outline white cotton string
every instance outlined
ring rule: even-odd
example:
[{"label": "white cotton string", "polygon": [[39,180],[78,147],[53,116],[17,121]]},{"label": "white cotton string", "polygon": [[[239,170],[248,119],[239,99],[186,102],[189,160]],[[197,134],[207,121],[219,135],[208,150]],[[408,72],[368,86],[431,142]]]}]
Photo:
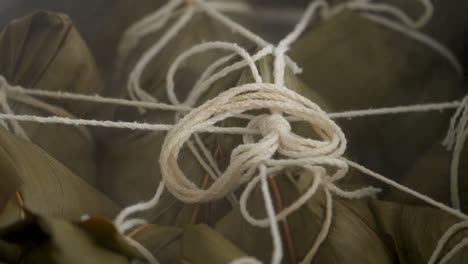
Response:
[{"label": "white cotton string", "polygon": [[[181,105],[176,105],[160,103],[136,101],[116,98],[103,97],[99,95],[88,95],[57,91],[52,91],[27,89],[17,86],[11,86],[8,93],[13,96],[16,94],[22,94],[49,98],[82,101],[96,103],[109,104],[138,107],[154,110],[159,110],[183,112],[188,112],[194,109],[193,107]],[[334,119],[363,117],[379,115],[398,114],[423,112],[436,111],[441,111],[458,108],[463,104],[464,100],[459,101],[436,103],[420,104],[404,106],[399,106],[371,109],[346,111],[327,114]],[[205,74],[204,78],[199,79],[194,87],[198,87],[202,83],[216,70],[217,66],[216,64],[213,69],[210,69],[210,73]],[[258,53],[251,57],[255,62],[266,53]],[[252,119],[252,116],[246,115],[236,115],[237,118]],[[240,61],[238,69],[246,66],[245,61]],[[285,118],[291,122],[301,121],[292,117]],[[228,60],[226,56],[224,59]],[[222,65],[221,61],[219,64]]]},{"label": "white cotton string", "polygon": [[[180,104],[180,103],[175,94],[174,87],[175,87],[174,80],[175,73],[183,62],[192,56],[196,54],[205,52],[209,50],[217,49],[233,51],[239,55],[244,59],[251,70],[255,82],[260,83],[262,82],[262,78],[259,73],[254,61],[247,51],[234,43],[223,42],[219,41],[213,42],[207,42],[202,44],[196,45],[182,53],[177,57],[169,69],[166,80],[167,80],[167,87],[166,85],[167,94],[171,102],[176,105]],[[214,62],[217,64],[218,62]]]},{"label": "white cotton string", "polygon": [[151,252],[150,252],[143,246],[138,242],[130,237],[126,236],[124,236],[124,238],[126,241],[128,243],[140,252],[146,259],[150,264],[160,264],[158,260],[153,256]]},{"label": "white cotton string", "polygon": [[180,105],[175,105],[162,103],[152,102],[145,102],[115,98],[103,97],[99,95],[88,95],[57,91],[34,90],[26,89],[21,87],[15,86],[11,88],[11,94],[23,94],[41,97],[72,100],[90,102],[94,103],[109,104],[125,106],[130,106],[155,110],[178,111],[183,111],[187,112],[193,110],[193,108]]},{"label": "white cotton string", "polygon": [[[379,189],[371,188],[366,188],[352,192],[347,192],[340,189],[333,184],[333,177],[326,179],[326,170],[322,167],[311,166],[306,162],[301,162],[302,166],[312,172],[314,179],[312,184],[304,194],[300,197],[291,205],[284,209],[275,216],[275,221],[281,221],[286,219],[286,217],[297,210],[313,197],[312,196],[317,192],[319,186],[322,185],[326,196],[326,214],[324,222],[317,238],[309,252],[301,263],[310,263],[315,255],[320,246],[326,238],[331,224],[332,214],[332,202],[331,191],[341,197],[348,199],[357,199],[375,196],[376,193],[380,191]],[[246,187],[240,199],[240,207],[241,213],[246,221],[254,226],[265,227],[271,226],[271,220],[267,219],[258,220],[252,217],[247,208],[248,197],[260,179],[256,178],[251,181]]]},{"label": "white cotton string", "polygon": [[[6,89],[2,87],[0,93],[0,102],[3,112],[7,114],[5,115],[10,115],[14,116],[15,115],[9,105],[7,100]],[[24,130],[18,123],[13,120],[9,120],[12,121],[11,125],[15,134],[27,140],[29,140],[29,138]]]},{"label": "white cotton string", "polygon": [[135,48],[140,40],[145,36],[150,33],[156,32],[166,25],[171,16],[176,8],[181,5],[184,0],[170,0],[167,4],[159,9],[155,12],[145,17],[128,28],[123,35],[122,39],[119,45],[118,51],[119,67],[123,65],[123,61],[127,58],[129,53]]},{"label": "white cotton string", "polygon": [[119,229],[122,234],[129,230],[130,230],[135,227],[145,225],[149,223],[146,220],[142,219],[129,219],[131,220],[127,220],[123,223],[119,225]]},{"label": "white cotton string", "polygon": [[[137,219],[127,220],[130,215],[150,209],[157,205],[164,191],[165,187],[164,183],[161,182],[153,198],[147,202],[143,202],[132,205],[123,209],[119,214],[114,221],[114,223],[118,230],[122,233],[126,232],[128,229],[134,227],[131,225],[137,221],[144,222],[144,220]],[[132,223],[130,225],[125,223]]]},{"label": "white cotton string", "polygon": [[[336,126],[316,104],[284,87],[279,87],[272,84],[249,84],[230,89],[185,116],[167,136],[163,147],[166,151],[162,153],[160,161],[163,178],[168,188],[173,191],[175,196],[186,202],[201,202],[219,198],[236,188],[242,182],[238,181],[253,173],[251,165],[263,159],[268,161],[280,146],[279,153],[297,158],[307,155],[340,155],[344,152],[345,146],[344,136],[338,126]],[[264,108],[299,116],[308,122],[320,125],[319,133],[329,144],[321,143],[321,141],[309,139],[302,139],[295,135],[288,135],[287,128],[282,128],[288,122],[280,116],[270,119],[266,115],[263,120],[254,120],[252,124],[257,123],[264,139],[258,143],[247,143],[238,147],[233,152],[230,165],[222,177],[211,186],[209,190],[202,190],[186,179],[177,164],[176,158],[183,143],[194,133],[205,127],[221,121],[219,117],[226,118],[246,111]],[[280,138],[296,145],[279,144]],[[239,179],[234,178],[234,175],[240,175]],[[275,132],[270,135],[270,130]]]},{"label": "white cotton string", "polygon": [[[48,124],[60,124],[76,126],[89,126],[96,127],[113,128],[137,130],[162,131],[167,131],[172,129],[175,125],[157,124],[130,122],[101,120],[85,119],[74,119],[56,116],[45,117],[32,115],[26,115],[6,114],[0,113],[0,120],[9,120],[29,122]],[[198,132],[205,133],[215,133],[236,135],[249,134],[255,135],[261,133],[255,129],[248,129],[240,127],[222,127],[210,126],[202,129]]]},{"label": "white cotton string", "polygon": [[253,14],[255,13],[251,6],[247,3],[240,1],[226,1],[220,0],[222,1],[216,1],[208,2],[206,3],[212,7],[212,8],[221,12],[237,13],[242,14]]},{"label": "white cotton string", "polygon": [[[267,42],[259,36],[250,31],[246,28],[231,19],[208,5],[203,1],[199,1],[199,7],[203,9],[206,13],[208,15],[222,23],[232,30],[235,33],[239,34],[261,47],[265,48],[273,45]],[[286,62],[295,74],[298,74],[302,72],[302,69],[294,62],[288,57],[286,57]]]},{"label": "white cotton string", "polygon": [[468,228],[468,221],[463,221],[465,222],[458,223],[454,225],[446,231],[446,232],[441,238],[436,246],[436,248],[430,258],[428,264],[435,264],[446,244],[449,240],[452,237],[457,233],[462,230]]},{"label": "white cotton string", "polygon": [[468,220],[468,216],[463,213],[459,210],[451,208],[441,203],[436,201],[429,197],[410,189],[391,180],[358,164],[348,160],[345,161],[351,166],[366,174],[375,178],[399,190],[407,193],[414,197],[415,197],[431,205],[440,209],[445,212],[464,220]]},{"label": "white cotton string", "polygon": [[[198,138],[197,143],[202,150],[202,152],[208,160],[208,163],[205,161],[191,140],[187,141],[187,146],[197,160],[203,168],[214,181],[218,179],[222,175],[216,163],[216,160],[214,159],[206,148],[204,144],[198,136],[198,134],[195,134],[195,138]],[[231,193],[227,198],[229,202],[233,207],[237,204],[237,200],[235,196]]]},{"label": "white cotton string", "polygon": [[[280,235],[276,234],[277,222],[296,210],[312,196],[317,190],[317,180],[306,194],[297,201],[277,215],[267,208],[269,218],[262,220],[253,219],[246,210],[247,197],[257,182],[262,181],[262,188],[264,195],[269,191],[265,189],[266,167],[261,163],[270,162],[276,152],[294,160],[308,157],[310,159],[301,166],[317,165],[311,170],[317,170],[317,166],[324,176],[326,172],[323,166],[338,166],[336,172],[327,180],[323,180],[326,191],[330,196],[329,190],[350,198],[360,198],[365,194],[376,195],[369,190],[349,193],[344,191],[336,191],[338,187],[328,188],[333,182],[344,177],[347,171],[347,164],[338,159],[344,152],[346,147],[346,140],[341,130],[316,104],[284,87],[265,83],[253,83],[230,89],[207,102],[184,117],[167,136],[163,145],[160,160],[161,174],[168,189],[175,197],[187,203],[207,202],[221,198],[233,191],[243,183],[250,180],[257,169],[260,169],[260,176],[251,181],[247,186],[241,198],[241,211],[246,219],[252,224],[263,227],[270,226],[273,234],[274,247],[272,263],[279,263],[282,258],[282,249]],[[269,109],[276,113],[283,112],[289,115],[296,116],[308,122],[321,138],[320,140],[302,138],[292,133],[289,123],[280,114],[262,115],[251,120],[247,128],[251,129],[258,128],[264,138],[257,142],[250,136],[244,136],[244,143],[232,151],[230,164],[224,173],[207,189],[203,190],[187,179],[177,163],[177,159],[181,147],[190,137],[204,127],[209,126],[233,115],[256,109]],[[327,200],[327,216],[322,230],[308,257],[313,258],[316,251],[327,235],[331,220],[331,198]],[[269,205],[268,198],[264,198]]]},{"label": "white cotton string", "polygon": [[[18,96],[16,95],[10,95],[9,97],[10,99],[24,104],[44,111],[58,116],[70,118],[76,118],[75,116],[63,109],[62,108],[51,105],[38,100],[32,97],[25,95]],[[86,139],[91,142],[93,141],[93,138],[89,130],[85,127],[77,127],[77,129],[81,134]]]},{"label": "white cotton string", "polygon": [[193,16],[196,8],[192,6],[188,6],[183,14],[154,45],[147,51],[143,54],[132,71],[129,78],[128,85],[129,93],[131,98],[135,100],[140,99],[140,100],[157,102],[156,98],[149,94],[140,87],[140,83],[143,72],[147,66],[161,51],[188,23]]},{"label": "white cotton string", "polygon": [[270,229],[272,237],[273,245],[274,251],[273,249],[271,264],[280,264],[283,257],[283,249],[280,231],[279,230],[278,222],[275,216],[275,211],[271,195],[268,184],[268,180],[267,169],[265,165],[260,165],[259,168],[260,172],[259,177],[261,181],[261,188],[265,204],[266,210],[270,224]]},{"label": "white cotton string", "polygon": [[201,74],[199,78],[196,82],[194,86],[194,87],[198,87],[201,83],[207,80],[210,76],[214,74],[217,69],[228,62],[234,58],[236,54],[234,52],[233,54],[223,57],[219,59],[206,68],[204,72]]},{"label": "white cotton string", "polygon": [[328,235],[331,225],[333,214],[333,200],[329,190],[326,187],[324,190],[326,198],[326,210],[325,219],[321,229],[312,247],[306,255],[304,259],[299,263],[303,264],[307,264],[311,263],[319,248],[326,239]]},{"label": "white cotton string", "polygon": [[458,171],[461,154],[468,134],[467,126],[468,120],[468,96],[464,98],[464,99],[451,120],[450,124],[450,128],[445,139],[443,143],[447,148],[449,150],[453,151],[451,165],[451,175],[450,179],[451,185],[451,196],[452,206],[457,209],[461,208],[460,196],[459,191]]},{"label": "white cotton string", "polygon": [[440,264],[444,264],[448,263],[451,259],[452,258],[465,247],[468,246],[468,238],[465,238],[452,249],[443,257],[439,263]]},{"label": "white cotton string", "polygon": [[[166,87],[168,96],[171,102],[175,105],[179,105],[180,103],[174,91],[174,76],[181,63],[182,63],[191,56],[212,49],[220,49],[233,51],[241,56],[248,64],[257,83],[261,83],[262,79],[254,62],[249,54],[242,48],[235,44],[217,41],[218,42],[209,42],[194,46],[178,56],[170,68],[166,79],[168,83]],[[215,160],[204,144],[199,135],[195,134],[196,141],[208,161],[208,164],[203,160],[198,152],[191,142],[187,142],[190,149],[200,163],[215,181],[221,174]],[[229,201],[234,205],[236,200],[232,193],[229,197]],[[209,169],[210,164],[214,171],[214,173],[210,167]]]},{"label": "white cotton string", "polygon": [[[8,115],[14,116],[15,114],[9,105],[8,100],[9,99],[13,100],[34,108],[53,114],[63,117],[70,118],[75,118],[74,116],[60,107],[54,106],[36,99],[30,96],[25,93],[20,94],[16,94],[15,91],[20,90],[25,91],[28,89],[20,88],[19,86],[13,87],[9,85],[7,81],[4,77],[0,75],[0,103],[4,112]],[[24,130],[18,123],[16,120],[10,119],[14,132],[18,135],[25,139],[30,140],[27,134]],[[78,130],[88,141],[93,141],[91,134],[87,129],[83,127],[79,127]],[[6,123],[4,123],[7,129]]]},{"label": "white cotton string", "polygon": [[[151,60],[177,35],[193,16],[198,7],[202,8],[206,13],[252,41],[262,47],[266,47],[272,45],[233,21],[218,11],[214,5],[206,3],[202,0],[191,2],[186,9],[183,14],[175,24],[147,51],[143,54],[131,73],[128,82],[128,89],[131,100],[139,100],[157,102],[156,98],[145,91],[140,86],[140,80],[143,72]],[[142,36],[159,29],[167,23],[171,13],[180,5],[180,1],[170,1],[169,3],[154,14],[149,16],[136,24],[127,31],[127,36],[123,39],[129,39],[133,34],[137,36],[135,40],[123,42],[121,50],[122,54],[128,53],[136,44]],[[287,61],[295,73],[299,73],[301,69],[287,57]],[[150,22],[154,23],[156,18],[156,13],[163,17],[156,21],[156,25],[152,26]]]},{"label": "white cotton string", "polygon": [[302,16],[300,20],[296,25],[293,31],[280,41],[275,50],[274,72],[274,76],[275,84],[280,86],[284,85],[284,81],[285,67],[286,66],[285,59],[285,54],[289,49],[291,44],[296,41],[305,30],[317,9],[322,6],[326,5],[326,2],[321,0],[317,0],[310,3],[303,16]]},{"label": "white cotton string", "polygon": [[461,105],[460,101],[456,101],[452,102],[435,103],[425,104],[420,104],[405,106],[400,106],[381,108],[361,110],[345,111],[344,112],[330,113],[329,116],[334,119],[339,119],[346,118],[351,119],[351,118],[372,116],[381,115],[388,115],[408,113],[417,113],[433,111],[440,111],[452,109],[459,107]]},{"label": "white cotton string", "polygon": [[[236,70],[242,69],[244,67],[248,65],[248,61],[242,60],[226,67],[212,75],[204,81],[199,84],[192,89],[188,95],[186,101],[185,99],[184,105],[191,106],[195,105],[198,100],[201,96],[204,93],[208,90],[213,83],[229,74],[230,73]],[[255,62],[268,55],[273,53],[273,46],[269,46],[262,49],[250,58]]]},{"label": "white cotton string", "polygon": [[[138,44],[144,36],[159,31],[166,25],[170,18],[174,17],[181,11],[177,9],[181,6],[184,1],[187,2],[187,0],[170,0],[167,4],[160,8],[156,11],[146,16],[129,27],[124,33],[118,48],[119,60],[121,66],[128,55]],[[247,4],[243,2],[212,1],[207,3],[209,5],[213,8],[222,12],[230,12],[246,14],[252,13],[251,7]]]}]

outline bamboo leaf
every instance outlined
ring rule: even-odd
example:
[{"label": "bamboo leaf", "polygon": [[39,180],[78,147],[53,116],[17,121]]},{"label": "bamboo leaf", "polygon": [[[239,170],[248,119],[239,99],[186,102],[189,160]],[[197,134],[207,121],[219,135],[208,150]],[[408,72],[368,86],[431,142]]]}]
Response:
[{"label": "bamboo leaf", "polygon": [[0,226],[4,226],[21,218],[24,212],[22,206],[25,206],[33,211],[46,216],[51,216],[67,218],[80,218],[83,214],[98,215],[113,217],[117,213],[118,207],[106,197],[75,175],[61,164],[38,147],[31,143],[17,137],[2,129],[0,131],[0,162],[11,169],[5,172],[1,175],[7,175],[22,182],[22,184],[19,189],[13,189],[12,191],[20,193],[23,199],[22,205],[13,199],[8,200],[5,208],[0,215]]},{"label": "bamboo leaf", "polygon": [[[11,85],[20,85],[28,89],[36,89],[52,91],[62,91],[85,94],[96,94],[101,92],[103,86],[93,58],[86,45],[69,18],[63,14],[41,11],[12,21],[0,34],[0,74],[4,76]],[[64,125],[46,125],[26,122],[20,124],[30,139],[89,183],[95,185],[95,181],[94,143],[93,139],[85,128],[77,128]],[[49,100],[44,98],[37,98],[43,101],[63,109],[72,114],[84,118],[89,118],[94,113],[96,105],[82,102]],[[61,110],[60,113],[51,113],[35,106],[27,105],[32,100],[19,95],[8,101],[15,114],[43,115],[61,115],[67,117],[71,117]]]}]

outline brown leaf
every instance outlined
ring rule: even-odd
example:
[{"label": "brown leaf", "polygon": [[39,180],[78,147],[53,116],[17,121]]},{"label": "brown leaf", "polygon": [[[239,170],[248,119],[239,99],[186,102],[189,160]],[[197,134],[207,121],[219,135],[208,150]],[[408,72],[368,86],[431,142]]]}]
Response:
[{"label": "brown leaf", "polygon": [[[427,46],[368,20],[354,12],[343,12],[330,19],[324,21],[304,34],[291,48],[291,55],[305,70],[300,77],[329,103],[332,111],[341,111],[449,101],[459,98],[462,94],[460,75],[454,69],[449,62]],[[347,153],[357,161],[396,180],[407,171],[422,153],[438,140],[448,124],[450,111],[441,113],[436,112],[381,116],[342,120],[338,122],[347,136],[349,145]]]},{"label": "brown leaf", "polygon": [[[64,91],[83,94],[98,94],[103,87],[93,59],[86,45],[68,17],[62,14],[41,11],[12,21],[0,34],[0,72],[11,85],[20,85],[29,89],[38,89],[52,91]],[[26,122],[21,124],[30,139],[89,183],[95,184],[94,141],[88,130],[64,125],[48,125]],[[60,101],[37,98],[45,102],[63,109],[78,117],[89,118],[94,112],[97,105],[67,100]],[[51,113],[37,107],[25,104],[23,95],[15,95],[8,101],[15,114],[43,115],[61,115],[67,117],[73,117],[64,113]]]},{"label": "brown leaf", "polygon": [[145,263],[143,256],[133,247],[125,243],[111,223],[95,218],[85,221],[85,223],[74,224],[61,219],[47,218],[28,214],[25,220],[16,223],[0,231],[0,241],[3,241],[21,250],[21,263],[41,263],[62,264],[85,263],[109,263],[130,264]]},{"label": "brown leaf", "polygon": [[[24,205],[33,211],[46,216],[53,216],[67,218],[78,218],[85,214],[113,217],[119,209],[116,205],[82,180],[38,147],[31,143],[17,137],[0,128],[0,162],[11,169],[8,171],[3,171],[2,178],[8,175],[23,182],[20,188],[11,191],[19,191],[24,201]],[[9,199],[4,210],[0,215],[0,226],[4,226],[21,218],[22,210],[14,199]]]},{"label": "brown leaf", "polygon": [[217,264],[223,264],[228,263],[238,258],[246,256],[243,252],[224,238],[218,233],[206,225],[197,225],[188,227],[184,230],[183,243],[183,256],[189,263],[196,264],[210,263]]}]

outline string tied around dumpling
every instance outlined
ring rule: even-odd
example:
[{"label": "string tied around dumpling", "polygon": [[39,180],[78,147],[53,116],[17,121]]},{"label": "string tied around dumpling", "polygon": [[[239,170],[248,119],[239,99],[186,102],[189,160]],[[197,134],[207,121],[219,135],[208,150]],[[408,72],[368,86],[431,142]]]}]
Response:
[{"label": "string tied around dumpling", "polygon": [[[168,189],[180,200],[189,203],[206,202],[221,198],[238,188],[244,182],[251,179],[260,164],[267,164],[273,160],[273,156],[277,153],[288,159],[295,159],[308,158],[308,163],[312,158],[335,157],[342,156],[346,148],[346,140],[342,131],[328,116],[320,107],[306,98],[284,87],[265,83],[252,83],[238,87],[232,88],[205,103],[185,116],[167,135],[161,151],[160,163],[163,179]],[[200,132],[205,128],[241,113],[267,109],[277,113],[282,113],[299,118],[310,125],[317,135],[317,139],[303,138],[291,132],[290,127],[286,120],[278,114],[270,115],[262,115],[250,121],[247,128],[261,130],[263,137],[256,142],[252,136],[245,135],[243,144],[234,149],[231,155],[230,164],[223,174],[206,190],[201,190],[193,183],[189,181],[177,163],[177,158],[183,144],[194,134]]]},{"label": "string tied around dumpling", "polygon": [[[8,103],[8,99],[7,98],[10,85],[8,83],[4,77],[0,75],[0,101],[1,107],[3,112],[7,114],[14,114],[13,110],[11,108]],[[14,133],[19,136],[25,139],[29,140],[29,139],[26,133],[22,127],[21,127],[17,121],[12,120],[10,123]],[[2,120],[2,126],[3,126],[8,130],[9,130],[9,126],[6,122]]]},{"label": "string tied around dumpling", "polygon": [[[371,187],[351,192],[342,190],[333,184],[344,177],[348,170],[348,164],[341,158],[346,149],[346,138],[341,130],[317,104],[283,86],[265,83],[252,83],[232,88],[205,103],[182,118],[167,135],[161,150],[160,165],[164,185],[178,199],[187,203],[209,202],[223,197],[233,192],[243,184],[249,182],[242,195],[240,203],[243,214],[247,220],[254,225],[276,229],[277,222],[297,210],[315,194],[321,185],[327,195],[327,216],[321,234],[305,261],[312,259],[316,251],[327,235],[332,215],[332,193],[348,199],[356,199],[375,195],[379,190]],[[247,126],[248,129],[259,129],[260,135],[243,135],[243,143],[232,151],[229,165],[220,177],[206,189],[202,189],[188,179],[180,167],[177,160],[181,148],[191,137],[205,128],[245,112],[254,112],[267,109],[274,114],[263,114],[251,119]],[[314,182],[306,193],[290,206],[278,214],[270,211],[270,219],[257,220],[252,218],[247,211],[246,203],[254,187],[269,174],[283,169],[288,166],[300,166],[311,171],[314,177]],[[294,133],[285,115],[297,118],[309,124],[314,132],[314,138],[305,138]],[[280,260],[279,235],[275,230],[275,250],[273,259]]]},{"label": "string tied around dumpling", "polygon": [[[12,100],[45,112],[49,113],[53,115],[62,117],[67,118],[76,119],[76,117],[67,111],[62,108],[40,100],[28,95],[23,91],[26,89],[19,86],[14,86],[10,85],[4,76],[0,75],[0,105],[1,109],[5,114],[9,114],[13,115],[15,114],[12,108],[10,107],[9,100]],[[24,129],[17,120],[9,120],[9,127],[6,121],[2,120],[0,124],[10,131],[10,125],[14,133],[22,138],[30,141],[29,137]],[[91,134],[87,128],[81,126],[76,128],[88,141],[93,141]]]}]

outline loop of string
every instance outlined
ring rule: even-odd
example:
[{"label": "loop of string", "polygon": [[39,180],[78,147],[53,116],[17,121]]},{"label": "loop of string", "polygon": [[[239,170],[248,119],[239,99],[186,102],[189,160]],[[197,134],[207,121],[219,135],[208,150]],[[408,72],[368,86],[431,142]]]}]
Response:
[{"label": "loop of string", "polygon": [[[244,137],[244,144],[234,150],[231,159],[231,165],[234,164],[238,165],[240,170],[235,173],[240,176],[238,181],[242,183],[249,180],[257,169],[260,168],[260,176],[266,175],[266,169],[265,165],[258,165],[272,158],[273,154],[277,151],[284,155],[289,155],[297,152],[292,152],[284,151],[281,153],[280,145],[286,145],[282,142],[290,129],[289,124],[277,113],[283,111],[271,109],[273,107],[266,107],[273,111],[274,114],[271,118],[267,117],[263,123],[259,125],[261,133],[265,137],[258,143],[253,143],[252,138]],[[275,84],[282,86],[284,82],[285,62],[284,55],[289,48],[290,43],[294,41],[306,27],[316,8],[326,3],[322,2],[318,2],[309,6],[305,16],[300,21],[293,32],[276,47],[273,52],[275,56]],[[417,21],[413,21],[398,9],[388,6],[380,4],[371,4],[370,1],[360,1],[358,0],[354,2],[356,8],[366,9],[368,11],[386,12],[391,14],[400,19],[406,25],[413,28],[419,28],[426,24],[432,15],[433,9],[429,1],[421,0],[426,7],[426,13]],[[170,171],[175,173],[170,177],[163,180],[170,186],[172,177],[183,174],[181,170],[177,166],[178,149],[180,149],[180,141],[178,144],[170,141],[171,136],[182,142],[182,145],[189,138],[191,134],[195,133],[196,129],[188,133],[189,128],[183,129],[181,133],[178,125],[174,130],[170,131],[166,139],[163,149],[167,149],[167,146],[172,147],[174,152],[172,158],[174,163],[170,165],[174,167]],[[276,243],[280,240],[276,219],[271,219],[272,211],[275,212],[270,207],[268,201],[272,202],[268,195],[264,195],[267,208],[267,213],[270,217],[271,229],[274,240],[274,250],[272,258],[272,263],[277,263],[281,262],[282,252],[281,244]],[[191,195],[196,194],[196,192],[203,193],[203,190],[197,190],[197,187],[189,181],[184,182],[184,178],[180,177],[180,185],[176,185],[169,187],[172,193],[177,193],[178,198],[189,203],[189,200],[183,200],[188,198],[192,199]],[[201,76],[201,80],[197,81],[197,85],[219,66],[227,62],[231,59],[232,55],[220,59],[208,68]],[[416,34],[410,33],[404,30],[398,30],[417,40],[424,42],[438,51],[442,50],[441,54],[446,55],[447,53],[437,45],[433,45],[432,39],[422,38]],[[224,113],[212,113],[211,121],[215,123],[231,116],[229,113]],[[217,183],[222,182],[226,186],[233,184],[229,181],[223,179],[227,176],[223,174],[208,190],[215,189]],[[230,27],[242,31],[245,30],[236,24],[232,24],[229,20],[218,14],[213,15],[220,20],[228,21],[227,24],[231,23]],[[173,91],[173,82],[168,86],[168,92],[173,103],[177,104],[179,103]],[[320,236],[305,260],[306,261],[311,260],[320,243]],[[329,197],[329,190],[335,190],[336,193],[344,196],[351,197],[354,195],[347,194],[343,191],[338,191],[336,186],[331,187],[324,190]],[[183,55],[180,60],[176,60],[175,67],[174,65],[169,75],[173,74],[184,57]],[[220,197],[207,197],[202,195],[199,201],[209,201]],[[241,96],[236,103],[243,102],[251,96],[249,93],[247,96]],[[263,148],[263,152],[259,151],[253,153],[253,146]],[[325,223],[321,233],[326,235],[328,229]],[[393,29],[396,27],[384,20],[384,24]],[[256,36],[250,36],[248,31],[247,36],[257,42]],[[277,128],[268,125],[268,120],[277,126]],[[159,163],[164,164],[167,160],[162,157]],[[256,119],[254,119],[248,124],[252,127]],[[187,57],[194,51],[190,51],[186,54],[182,54]],[[252,65],[251,58],[247,58],[248,64]],[[292,140],[288,140],[288,144],[297,143]],[[196,1],[202,6],[204,5],[203,1]],[[268,192],[266,188],[262,188],[264,194]],[[183,124],[187,117],[178,122]],[[322,136],[325,134],[321,130],[318,135]],[[274,133],[266,135],[268,131],[275,131]],[[209,120],[200,119],[196,121],[201,122]],[[331,205],[327,207],[327,211],[331,211]],[[179,130],[179,134],[175,132],[175,137],[172,132]],[[234,189],[238,187],[236,184],[232,185]],[[210,9],[207,7],[207,13],[210,13]],[[445,56],[452,62],[450,56]],[[188,115],[192,117],[191,114],[198,111],[196,110]],[[227,172],[232,167],[228,167]],[[248,216],[244,212],[244,217]],[[227,194],[225,192],[221,197]],[[172,81],[172,78],[167,79]],[[398,26],[396,30],[400,29]],[[257,99],[263,97],[259,96]],[[326,203],[331,204],[331,202]]]},{"label": "loop of string", "polygon": [[[140,87],[140,80],[144,70],[147,66],[161,51],[188,23],[193,16],[196,10],[200,10],[228,27],[237,33],[245,37],[261,47],[265,48],[272,45],[261,38],[227,17],[218,11],[220,4],[215,2],[198,1],[190,1],[184,9],[181,16],[162,36],[155,44],[142,55],[129,76],[128,85],[129,94],[131,99],[138,100],[157,102],[156,98],[149,94]],[[135,47],[140,39],[146,35],[158,31],[165,26],[175,11],[185,1],[179,0],[170,0],[167,4],[153,14],[148,16],[128,29],[124,35],[119,50],[120,61],[127,57],[129,52]],[[301,71],[299,67],[287,57],[287,62],[297,74]]]},{"label": "loop of string", "polygon": [[[164,183],[170,192],[180,200],[189,203],[209,202],[223,197],[237,188],[242,184],[250,181],[242,195],[240,203],[244,217],[252,224],[264,227],[270,226],[274,239],[274,250],[271,263],[280,263],[282,254],[281,241],[277,226],[277,222],[301,207],[316,191],[318,187],[317,183],[321,181],[327,195],[327,216],[320,235],[304,263],[312,259],[320,245],[325,240],[331,221],[332,213],[330,192],[351,199],[357,199],[367,196],[374,196],[378,190],[373,188],[367,188],[353,192],[346,192],[335,186],[332,187],[332,182],[341,179],[346,175],[348,168],[346,163],[339,160],[346,148],[346,140],[341,130],[316,104],[284,87],[263,83],[253,83],[230,89],[204,104],[181,119],[174,128],[169,132],[163,145],[160,160],[160,165]],[[206,190],[202,190],[188,179],[177,164],[177,158],[181,147],[188,138],[199,130],[214,124],[241,112],[261,109],[269,109],[274,111],[296,116],[309,123],[321,140],[302,138],[291,132],[291,127],[281,114],[262,115],[250,121],[247,128],[258,128],[263,138],[258,142],[251,136],[244,136],[244,144],[239,146],[232,152],[230,164],[221,177]],[[264,181],[267,169],[266,164],[270,164],[276,152],[286,157],[288,161],[308,158],[307,163],[302,163],[306,168],[314,164],[313,171],[320,170],[320,175],[307,193],[291,206],[282,211],[279,215],[275,215],[274,210],[267,208],[269,219],[259,221],[252,218],[246,210],[247,199],[256,183],[262,181],[264,197],[268,197]],[[327,179],[324,179],[326,165],[337,166],[336,172]],[[260,176],[251,180],[257,170],[260,170]],[[273,169],[280,170],[286,166],[277,166]],[[271,197],[265,199],[267,204],[271,201]]]},{"label": "loop of string", "polygon": [[[276,152],[291,158],[316,157],[327,155],[332,157],[342,155],[346,147],[346,142],[344,135],[336,124],[315,104],[303,97],[283,87],[263,83],[261,84],[250,84],[230,89],[204,104],[184,117],[167,135],[160,158],[161,173],[168,189],[180,200],[190,203],[205,202],[220,198],[237,188],[241,184],[251,179],[258,167],[259,162],[265,162],[271,159]],[[177,163],[177,157],[181,147],[190,136],[200,130],[215,124],[238,113],[260,109],[268,109],[296,116],[309,123],[323,141],[312,139],[304,139],[289,132],[288,127],[283,127],[286,122],[281,116],[262,116],[258,119],[252,119],[247,128],[259,127],[264,138],[255,144],[252,138],[244,137],[244,145],[239,146],[232,152],[230,164],[222,176],[206,190],[201,190],[185,177]],[[273,122],[283,128],[279,130],[275,129],[273,134],[264,127]],[[275,124],[267,127],[272,128]]]}]

